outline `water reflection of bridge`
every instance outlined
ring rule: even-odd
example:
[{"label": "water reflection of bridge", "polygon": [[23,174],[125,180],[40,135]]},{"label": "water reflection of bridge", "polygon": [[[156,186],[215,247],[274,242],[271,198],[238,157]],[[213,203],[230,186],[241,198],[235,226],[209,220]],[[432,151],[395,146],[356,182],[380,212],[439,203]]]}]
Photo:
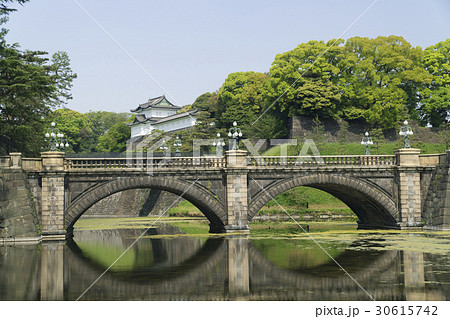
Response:
[{"label": "water reflection of bridge", "polygon": [[[169,250],[177,245],[176,241],[166,244],[147,238],[141,240],[138,245],[151,245],[155,257],[148,267],[135,269],[131,271],[118,268],[108,272],[89,290],[84,299],[103,300],[213,300],[233,299],[256,300],[365,300],[369,299],[363,290],[331,261],[322,265],[308,269],[283,269],[270,262],[252,243],[248,238],[239,237],[235,238],[211,237],[200,243],[198,238],[186,238],[182,241],[191,241],[188,245],[184,245],[184,255],[176,259]],[[376,300],[445,300],[449,295],[449,291],[444,291],[437,285],[425,285],[425,281],[437,281],[425,264],[428,254],[402,251],[369,251],[365,252],[348,250],[336,259]],[[29,272],[23,272],[27,277],[22,286],[14,285],[15,295],[5,295],[0,299],[74,300],[102,274],[106,267],[82,249],[73,241],[66,246],[59,243],[46,243],[41,246],[40,255],[25,253],[29,248],[24,247],[4,248],[24,259],[22,264],[29,265]],[[0,277],[0,283],[12,289],[14,282],[3,273]],[[14,260],[6,257],[3,263]],[[114,232],[110,235],[118,238]],[[143,249],[138,246],[134,249]]]}]

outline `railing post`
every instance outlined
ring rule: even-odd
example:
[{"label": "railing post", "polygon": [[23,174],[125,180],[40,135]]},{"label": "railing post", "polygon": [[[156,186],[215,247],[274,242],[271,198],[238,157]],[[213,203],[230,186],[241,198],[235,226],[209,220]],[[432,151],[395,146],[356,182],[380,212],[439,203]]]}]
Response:
[{"label": "railing post", "polygon": [[10,153],[11,163],[12,164],[11,168],[14,169],[21,169],[22,167],[22,153]]},{"label": "railing post", "polygon": [[405,149],[400,149],[395,152],[398,168],[399,203],[400,225],[403,228],[422,227],[421,218],[421,196],[420,173],[417,169],[420,165],[419,160],[420,149],[404,148]]},{"label": "railing post", "polygon": [[226,179],[227,183],[226,188],[227,195],[226,199],[227,215],[227,224],[225,227],[226,232],[248,232],[249,230],[247,215],[248,210],[247,189],[248,188],[247,181],[247,151],[239,150],[226,151],[226,160],[227,164],[226,173]]},{"label": "railing post", "polygon": [[64,240],[66,232],[64,227],[65,193],[65,175],[64,166],[65,152],[42,152],[41,154],[43,171],[41,172],[42,178],[42,240]]}]

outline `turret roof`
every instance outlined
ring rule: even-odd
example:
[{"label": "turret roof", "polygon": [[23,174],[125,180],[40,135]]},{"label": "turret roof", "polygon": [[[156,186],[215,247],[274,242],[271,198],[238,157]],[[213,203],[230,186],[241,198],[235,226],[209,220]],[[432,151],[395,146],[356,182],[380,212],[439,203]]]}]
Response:
[{"label": "turret roof", "polygon": [[[129,110],[132,112],[136,112],[150,108],[158,108],[171,109],[178,110],[182,108],[181,106],[177,106],[168,101],[164,95],[155,98],[151,98],[145,103],[141,104],[136,108]],[[166,102],[162,105],[159,105],[164,102]]]}]

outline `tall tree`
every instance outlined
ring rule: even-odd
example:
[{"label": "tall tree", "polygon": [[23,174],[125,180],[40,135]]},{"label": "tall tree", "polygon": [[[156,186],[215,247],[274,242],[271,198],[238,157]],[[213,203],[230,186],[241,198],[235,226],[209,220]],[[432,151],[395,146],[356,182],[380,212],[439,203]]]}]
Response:
[{"label": "tall tree", "polygon": [[90,111],[84,114],[90,123],[90,127],[97,137],[99,137],[106,133],[112,126],[120,122],[125,122],[132,116],[128,113],[117,113],[105,111]]},{"label": "tall tree", "polygon": [[192,130],[190,130],[189,139],[191,141],[194,139],[205,139],[212,138],[215,134],[215,124],[216,120],[215,117],[217,105],[217,93],[212,93],[208,92],[199,96],[194,102],[191,107],[191,111],[197,109],[196,123]]},{"label": "tall tree", "polygon": [[363,119],[373,126],[380,126],[384,128],[394,128],[408,113],[412,118],[417,118],[418,92],[425,84],[431,82],[431,77],[422,67],[422,61],[423,53],[420,47],[413,48],[404,38],[398,36],[380,37],[374,39],[355,37],[347,40],[338,64],[341,70],[338,85],[343,92],[341,100],[344,114],[347,119]]},{"label": "tall tree", "polygon": [[12,12],[16,11],[16,9],[12,8],[9,6],[7,6],[8,3],[12,3],[16,2],[21,5],[22,5],[30,0],[0,0],[0,16],[3,15],[7,15]]},{"label": "tall tree", "polygon": [[[44,128],[44,119],[50,112],[52,108],[63,104],[70,97],[64,87],[70,88],[70,83],[76,77],[68,66],[68,60],[64,54],[59,57],[55,57],[55,64],[49,63],[46,52],[40,51],[19,50],[19,44],[8,44],[5,39],[8,30],[2,28],[0,32],[0,153],[6,153],[18,150],[28,156],[36,155],[40,152],[44,142],[44,137],[42,133]],[[7,21],[6,17],[0,18],[0,24]]]},{"label": "tall tree", "polygon": [[265,81],[268,79],[268,75],[256,72],[238,72],[229,74],[218,93],[218,97],[216,119],[217,124],[219,128],[228,128],[235,120],[243,131],[245,137],[253,136],[254,130],[251,125],[259,116],[265,99],[263,94]]},{"label": "tall tree", "polygon": [[98,151],[103,152],[124,152],[126,149],[126,142],[129,140],[131,132],[131,128],[124,123],[120,122],[111,127],[106,134],[102,135],[99,139],[99,142],[97,147]]},{"label": "tall tree", "polygon": [[423,89],[421,93],[423,97],[421,108],[421,125],[430,124],[433,126],[439,126],[449,122],[450,102],[450,38],[435,45],[429,47],[424,50],[424,67],[432,76],[432,81],[427,87]]},{"label": "tall tree", "polygon": [[48,117],[57,124],[57,128],[63,133],[64,133],[70,145],[68,151],[72,151],[78,153],[85,149],[89,149],[88,144],[92,143],[92,139],[94,136],[94,134],[90,128],[90,124],[88,119],[85,114],[80,113],[76,111],[65,108],[60,109],[56,110]]},{"label": "tall tree", "polygon": [[270,79],[265,86],[265,94],[268,99],[269,105],[272,105],[278,113],[280,117],[287,121],[287,118],[297,115],[302,115],[337,118],[340,115],[339,104],[341,94],[336,84],[340,69],[336,66],[338,57],[342,50],[341,44],[342,40],[337,41],[331,40],[326,43],[323,41],[311,41],[299,45],[294,49],[285,53],[277,55],[270,70]]}]

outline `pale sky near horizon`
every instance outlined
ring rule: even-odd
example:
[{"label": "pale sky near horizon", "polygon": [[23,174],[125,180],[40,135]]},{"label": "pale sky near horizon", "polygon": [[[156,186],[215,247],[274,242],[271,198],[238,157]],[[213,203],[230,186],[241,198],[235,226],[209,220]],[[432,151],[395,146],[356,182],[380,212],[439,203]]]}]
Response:
[{"label": "pale sky near horizon", "polygon": [[[199,1],[91,0],[32,0],[10,15],[10,20],[5,26],[10,31],[6,38],[9,43],[18,42],[22,49],[43,50],[52,53],[60,50],[68,53],[71,60],[71,67],[78,75],[72,90],[73,98],[66,107],[81,112],[96,110],[126,112],[151,98],[165,94],[173,103],[181,105],[190,104],[201,94],[218,90],[229,73],[243,71],[268,72],[276,54],[294,49],[298,44],[312,40],[328,40],[337,38],[376,0],[367,0],[273,1],[259,0]],[[354,36],[372,37],[394,35],[402,36],[414,46],[425,48],[450,37],[450,0],[380,0],[343,36],[344,40]],[[164,92],[76,3],[82,6],[119,42],[168,93]]]}]

